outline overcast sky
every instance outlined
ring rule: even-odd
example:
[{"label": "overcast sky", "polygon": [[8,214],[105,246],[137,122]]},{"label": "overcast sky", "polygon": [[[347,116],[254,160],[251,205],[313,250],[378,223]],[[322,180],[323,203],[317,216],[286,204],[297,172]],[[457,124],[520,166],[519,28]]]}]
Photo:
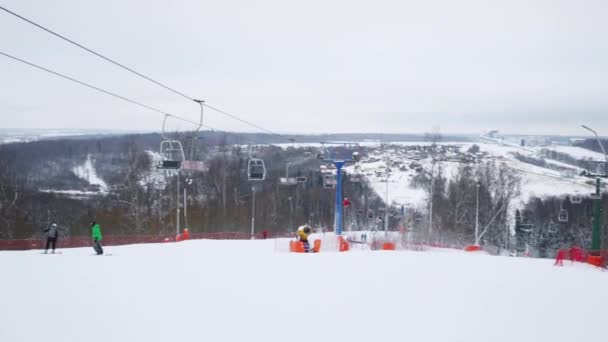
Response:
[{"label": "overcast sky", "polygon": [[[608,136],[608,0],[535,0],[313,1],[95,0],[0,0],[1,5],[194,97],[274,131],[303,133],[354,132],[421,133],[439,126],[443,133],[476,133],[494,128],[506,133],[586,135],[579,125],[585,123]],[[0,56],[0,128],[84,128],[160,130],[163,116],[104,95]],[[196,120],[198,106],[56,38],[0,10],[0,50],[164,110]],[[208,110],[205,123],[224,130],[251,131],[256,130]],[[172,122],[169,129],[189,129],[188,124]]]}]

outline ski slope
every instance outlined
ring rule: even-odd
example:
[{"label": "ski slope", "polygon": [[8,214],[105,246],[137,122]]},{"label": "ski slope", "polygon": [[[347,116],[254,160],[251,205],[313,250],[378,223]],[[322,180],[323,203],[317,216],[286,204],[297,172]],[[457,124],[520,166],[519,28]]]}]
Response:
[{"label": "ski slope", "polygon": [[94,256],[89,248],[67,249],[60,255],[41,255],[40,251],[0,252],[2,304],[0,308],[0,340],[13,342],[70,341],[104,342],[127,341],[165,342],[170,341],[366,341],[553,341],[608,341],[605,310],[608,304],[608,274],[587,265],[552,266],[552,260],[500,257],[479,254],[428,252],[353,251],[346,253],[293,254],[275,252],[273,240],[249,241],[226,241],[200,240],[175,243],[107,247],[113,256]]}]

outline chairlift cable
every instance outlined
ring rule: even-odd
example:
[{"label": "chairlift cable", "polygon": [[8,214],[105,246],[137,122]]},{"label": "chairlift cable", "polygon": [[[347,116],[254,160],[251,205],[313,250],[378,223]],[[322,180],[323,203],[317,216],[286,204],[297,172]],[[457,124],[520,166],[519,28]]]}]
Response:
[{"label": "chairlift cable", "polygon": [[195,99],[185,94],[165,85],[146,76],[122,64],[80,44],[60,34],[18,14],[2,6],[0,6],[2,10],[43,30],[65,41],[89,52],[109,62],[130,72],[170,91],[185,98],[190,100],[195,101]]},{"label": "chairlift cable", "polygon": [[[139,106],[144,108],[161,114],[170,117],[198,126],[201,124],[182,117],[156,108],[131,99],[84,82],[74,78],[49,69],[0,51],[0,55],[1,55],[43,71],[73,82],[108,95],[122,100]],[[206,128],[217,131],[215,128],[207,125],[202,125]]]},{"label": "chairlift cable", "polygon": [[[106,56],[87,47],[54,31],[16,13],[0,5],[0,9],[22,20],[63,40],[96,56],[125,70],[130,72],[142,78],[176,94],[188,100],[200,103],[198,100],[162,83],[151,78]],[[267,133],[288,139],[285,136],[264,128],[258,125],[254,124],[235,115],[204,103],[202,105],[219,113],[258,129]],[[167,113],[161,111],[162,115]],[[157,111],[159,110],[153,109],[151,109]]]}]

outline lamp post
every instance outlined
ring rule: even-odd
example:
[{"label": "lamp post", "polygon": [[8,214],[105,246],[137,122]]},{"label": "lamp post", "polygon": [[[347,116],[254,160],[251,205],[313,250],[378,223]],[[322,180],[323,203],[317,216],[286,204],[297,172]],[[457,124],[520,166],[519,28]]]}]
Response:
[{"label": "lamp post", "polygon": [[435,161],[433,158],[432,162],[432,166],[430,176],[431,176],[430,195],[429,216],[429,239],[431,238],[433,229],[433,210],[434,190],[434,173]]},{"label": "lamp post", "polygon": [[386,183],[385,204],[384,226],[385,236],[387,236],[389,223],[388,221],[389,217],[388,212],[389,214],[389,182],[390,176],[389,159],[387,155],[386,164]]},{"label": "lamp post", "polygon": [[177,172],[177,182],[176,201],[176,237],[180,234],[179,230],[180,222],[180,194],[179,187],[180,189],[179,176],[179,169]]},{"label": "lamp post", "polygon": [[251,224],[251,239],[254,239],[255,233],[255,196],[256,190],[255,185],[252,185],[252,205]]},{"label": "lamp post", "polygon": [[289,230],[290,232],[292,228],[293,230],[293,209],[292,196],[290,196],[288,197],[290,208],[290,223]]},{"label": "lamp post", "polygon": [[476,207],[475,226],[475,245],[479,245],[479,196],[480,184],[479,180],[476,184]]},{"label": "lamp post", "polygon": [[193,180],[192,178],[186,178],[184,187],[183,192],[183,196],[184,216],[184,228],[189,228],[188,226],[187,207],[187,185],[191,185]]}]

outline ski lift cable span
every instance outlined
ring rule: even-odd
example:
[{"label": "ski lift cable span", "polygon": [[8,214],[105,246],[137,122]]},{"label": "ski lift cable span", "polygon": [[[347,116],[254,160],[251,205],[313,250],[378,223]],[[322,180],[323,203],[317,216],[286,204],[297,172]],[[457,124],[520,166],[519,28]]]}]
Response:
[{"label": "ski lift cable span", "polygon": [[[0,54],[8,58],[30,66],[78,84],[97,91],[130,103],[166,116],[180,120],[184,122],[199,126],[199,122],[195,122],[178,115],[170,113],[131,99],[84,82],[77,79],[38,65],[14,56],[1,51]],[[207,125],[200,126],[216,131],[223,131]]]},{"label": "ski lift cable span", "polygon": [[[198,102],[203,106],[236,120],[270,134],[285,138],[293,142],[294,139],[290,139],[283,135],[267,129],[263,127],[213,106],[201,102],[183,92],[178,90],[141,73],[121,63],[83,45],[34,21],[23,16],[0,5],[0,9],[7,13],[36,27],[64,41],[90,53],[110,63],[173,93],[191,101]],[[115,94],[106,91],[65,76],[17,58],[8,54],[0,52],[4,56],[11,58],[65,78],[105,93],[139,105],[149,109],[196,125],[194,122],[176,115],[170,114]],[[209,126],[203,126],[207,128],[218,131],[217,129]]]},{"label": "ski lift cable span", "polygon": [[[52,35],[69,43],[94,55],[110,63],[150,82],[186,99],[196,102],[206,107],[219,113],[258,129],[267,133],[282,137],[288,139],[284,136],[264,128],[249,121],[243,119],[235,115],[201,102],[194,98],[165,84],[158,81],[118,62],[75,41],[48,28],[41,25],[10,10],[0,5],[0,9]],[[8,57],[12,57],[5,54]]]}]

